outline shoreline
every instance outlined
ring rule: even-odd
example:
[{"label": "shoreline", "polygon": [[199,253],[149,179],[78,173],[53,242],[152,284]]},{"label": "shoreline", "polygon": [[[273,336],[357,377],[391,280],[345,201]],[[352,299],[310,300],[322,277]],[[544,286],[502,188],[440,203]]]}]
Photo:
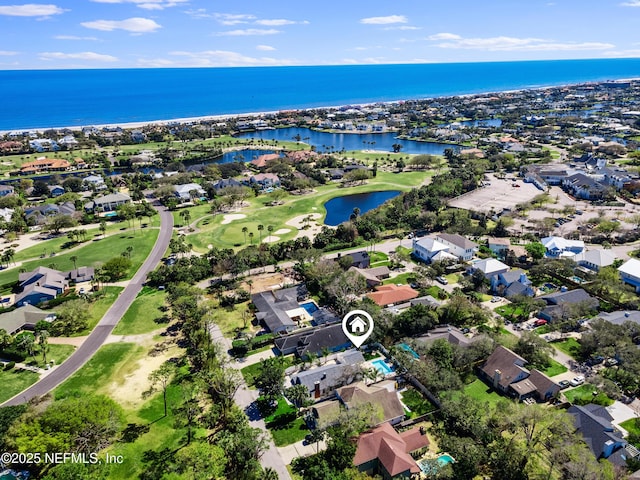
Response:
[{"label": "shoreline", "polygon": [[541,91],[558,88],[574,88],[580,86],[596,85],[613,82],[627,82],[640,81],[640,77],[631,77],[609,80],[604,80],[575,83],[529,87],[505,90],[501,90],[453,95],[440,95],[432,97],[411,98],[360,103],[348,103],[340,105],[324,106],[316,106],[294,109],[273,110],[242,113],[207,115],[191,117],[183,117],[168,119],[160,119],[145,121],[107,123],[49,127],[19,128],[8,130],[0,130],[0,135],[6,135],[12,133],[37,133],[49,130],[62,130],[79,131],[87,127],[93,127],[98,129],[109,128],[138,129],[147,126],[176,124],[199,123],[207,121],[221,121],[243,117],[258,118],[265,115],[275,115],[288,112],[297,113],[318,110],[337,110],[347,107],[358,108],[369,107],[377,105],[390,105],[418,101],[435,100],[443,98],[470,98],[495,95],[505,95],[530,91]]}]

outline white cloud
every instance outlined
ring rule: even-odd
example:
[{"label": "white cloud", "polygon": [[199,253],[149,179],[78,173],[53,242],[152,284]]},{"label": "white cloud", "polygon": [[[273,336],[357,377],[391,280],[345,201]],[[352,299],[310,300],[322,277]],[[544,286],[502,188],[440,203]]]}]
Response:
[{"label": "white cloud", "polygon": [[64,53],[62,52],[44,52],[39,54],[40,58],[44,60],[85,60],[107,62],[114,62],[118,60],[118,58],[110,55],[100,54],[93,52]]},{"label": "white cloud", "polygon": [[257,50],[262,51],[274,51],[277,49],[273,47],[268,45],[257,45],[256,48]]},{"label": "white cloud", "polygon": [[640,49],[628,49],[630,50],[610,51],[605,52],[602,54],[609,57],[620,58],[635,58],[640,57]]},{"label": "white cloud", "polygon": [[[257,18],[255,15],[247,14],[232,14],[216,13],[212,16],[222,25],[230,26],[240,24],[245,24],[249,23]],[[206,15],[210,17],[211,15]]]},{"label": "white cloud", "polygon": [[258,57],[260,58],[246,56],[236,52],[220,50],[208,50],[210,51],[194,52],[180,51],[170,52],[171,56],[184,57],[186,61],[177,62],[177,66],[184,66],[188,65],[195,66],[265,66],[290,65],[294,63],[288,60],[277,59],[269,57]]},{"label": "white cloud", "polygon": [[97,3],[116,4],[120,4],[129,3],[134,4],[140,8],[148,10],[162,10],[166,8],[173,7],[186,3],[189,0],[91,0]]},{"label": "white cloud", "polygon": [[251,28],[247,29],[243,29],[235,30],[224,32],[220,32],[215,35],[219,36],[249,36],[268,35],[272,35],[282,33],[280,30],[274,29],[256,29]]},{"label": "white cloud", "polygon": [[263,19],[261,20],[257,20],[256,19],[255,24],[265,26],[282,26],[287,25],[296,24],[297,22],[285,19]]},{"label": "white cloud", "polygon": [[536,38],[522,38],[502,36],[482,38],[464,38],[458,35],[449,33],[441,33],[427,37],[428,40],[443,42],[435,44],[438,47],[452,49],[471,49],[493,51],[567,51],[590,50],[606,50],[616,47],[613,44],[600,42],[557,42],[552,40]]},{"label": "white cloud", "polygon": [[0,50],[0,56],[11,56],[19,54],[17,53],[19,52],[13,51],[8,51]]},{"label": "white cloud", "polygon": [[57,35],[53,37],[53,38],[57,40],[63,40],[84,41],[96,41],[100,40],[96,37],[88,36],[62,35]]},{"label": "white cloud", "polygon": [[620,4],[621,6],[630,7],[640,7],[640,0],[630,0],[632,1],[622,3]]},{"label": "white cloud", "polygon": [[27,17],[44,17],[52,15],[61,14],[66,11],[66,10],[52,4],[24,4],[22,5],[12,5],[0,6],[0,15]]},{"label": "white cloud", "polygon": [[87,22],[82,22],[81,25],[87,28],[103,31],[123,30],[134,33],[146,33],[153,32],[162,26],[150,19],[135,17],[131,18],[119,21],[109,20],[99,20]]},{"label": "white cloud", "polygon": [[403,15],[389,15],[391,16],[375,17],[370,17],[361,19],[359,23],[366,24],[383,25],[399,23],[407,23],[408,21],[407,17]]},{"label": "white cloud", "polygon": [[414,26],[403,25],[401,26],[397,26],[385,27],[384,30],[396,30],[407,31],[420,30],[420,27]]}]

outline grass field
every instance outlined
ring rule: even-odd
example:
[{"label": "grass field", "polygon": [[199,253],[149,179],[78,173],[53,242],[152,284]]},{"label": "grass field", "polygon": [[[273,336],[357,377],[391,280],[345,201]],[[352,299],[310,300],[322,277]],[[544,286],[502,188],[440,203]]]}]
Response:
[{"label": "grass field", "polygon": [[87,304],[90,313],[90,317],[87,328],[80,331],[70,336],[83,336],[89,334],[115,301],[122,291],[124,287],[112,286],[107,286],[102,288],[103,295],[93,302]]},{"label": "grass field", "polygon": [[637,418],[632,418],[630,419],[625,421],[621,423],[620,422],[620,426],[626,430],[630,434],[632,434],[639,438],[640,434],[640,420]]},{"label": "grass field", "polygon": [[612,404],[615,402],[604,394],[598,391],[596,386],[587,383],[575,388],[563,391],[565,396],[571,403],[576,403],[580,405],[584,405],[590,403],[607,406]]},{"label": "grass field", "polygon": [[434,410],[436,408],[415,389],[411,388],[401,393],[402,402],[412,411],[407,415],[411,418],[422,415]]},{"label": "grass field", "polygon": [[574,337],[570,337],[562,341],[554,342],[550,345],[552,345],[559,350],[575,359],[578,355],[580,350],[580,344]]},{"label": "grass field", "polygon": [[250,327],[251,325],[251,314],[245,313],[246,317],[246,322],[243,318],[243,312],[247,312],[250,301],[227,307],[218,307],[218,303],[217,300],[212,300],[215,310],[215,316],[214,321],[219,327],[225,337],[232,339],[236,337],[236,330],[243,330],[245,324]]},{"label": "grass field", "polygon": [[[74,269],[74,264],[70,257],[77,257],[77,266],[98,266],[113,257],[118,256],[129,246],[133,247],[131,254],[132,266],[129,271],[127,278],[131,277],[142,264],[149,254],[157,238],[159,230],[155,229],[139,229],[134,232],[130,231],[102,238],[96,238],[71,252],[44,258],[39,258],[24,262],[20,267],[30,272],[39,266],[49,267],[62,271]],[[16,281],[19,274],[19,269],[15,267],[0,272],[0,285]]]},{"label": "grass field", "polygon": [[551,377],[564,373],[568,370],[567,367],[552,359],[551,360],[551,365],[542,371],[548,376]]},{"label": "grass field", "polygon": [[279,447],[288,445],[303,440],[309,432],[309,430],[304,422],[303,418],[297,416],[297,410],[294,406],[290,405],[281,397],[278,401],[278,405],[275,411],[264,419],[266,426],[271,432],[275,445]]},{"label": "grass field", "polygon": [[479,401],[488,403],[494,407],[499,401],[503,401],[506,399],[491,388],[480,379],[476,379],[476,380],[464,388],[464,393],[469,396]]},{"label": "grass field", "polygon": [[[206,253],[209,244],[224,248],[232,248],[245,245],[245,236],[242,231],[243,227],[254,233],[253,242],[257,244],[261,240],[257,225],[263,225],[262,240],[266,240],[268,236],[267,227],[272,226],[274,231],[287,228],[289,232],[276,235],[283,240],[294,239],[297,233],[296,228],[285,223],[295,217],[317,212],[323,216],[317,221],[321,224],[325,215],[324,203],[334,197],[375,191],[390,190],[407,191],[416,186],[420,185],[430,172],[408,172],[400,174],[379,171],[377,177],[368,180],[366,184],[352,187],[343,188],[334,183],[317,187],[312,194],[286,197],[281,206],[265,206],[269,200],[268,196],[264,195],[247,199],[249,205],[233,213],[240,213],[247,217],[223,225],[224,214],[210,215],[208,204],[190,208],[192,222],[196,220],[197,232],[187,235],[187,241],[193,245],[194,250]],[[183,223],[177,210],[173,215],[177,224]],[[247,245],[250,240],[247,235]]]},{"label": "grass field", "polygon": [[109,380],[126,369],[135,366],[135,359],[139,358],[144,352],[144,348],[133,343],[116,343],[103,345],[89,361],[79,370],[53,391],[56,399],[65,398],[74,395],[80,395],[90,393],[101,393],[110,384]]},{"label": "grass field", "polygon": [[166,292],[146,287],[144,287],[125,314],[121,319],[112,333],[116,335],[130,335],[148,333],[158,329],[161,327],[162,320],[166,314],[161,310],[165,303]]},{"label": "grass field", "polygon": [[25,370],[15,368],[8,371],[0,370],[0,385],[3,385],[0,389],[0,404],[32,385],[39,379],[39,375],[37,373]]}]

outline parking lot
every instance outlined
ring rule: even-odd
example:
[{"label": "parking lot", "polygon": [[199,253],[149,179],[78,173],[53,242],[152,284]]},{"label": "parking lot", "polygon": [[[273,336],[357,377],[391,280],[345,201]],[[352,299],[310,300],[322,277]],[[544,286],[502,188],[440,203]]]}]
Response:
[{"label": "parking lot", "polygon": [[543,192],[532,184],[523,182],[522,179],[498,179],[491,174],[487,174],[489,180],[484,182],[484,186],[455,198],[448,202],[450,206],[463,209],[484,212],[488,212],[493,211],[500,214],[505,208],[513,209],[516,204],[527,202]]}]

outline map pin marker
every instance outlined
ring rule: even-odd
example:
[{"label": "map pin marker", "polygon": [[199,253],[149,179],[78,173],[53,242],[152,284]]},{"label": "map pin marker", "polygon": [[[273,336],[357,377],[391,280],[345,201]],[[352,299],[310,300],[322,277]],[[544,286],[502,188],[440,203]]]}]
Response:
[{"label": "map pin marker", "polygon": [[374,324],[373,320],[370,314],[362,310],[353,310],[346,314],[342,321],[342,327],[343,331],[349,340],[358,348],[362,345],[373,332]]}]

